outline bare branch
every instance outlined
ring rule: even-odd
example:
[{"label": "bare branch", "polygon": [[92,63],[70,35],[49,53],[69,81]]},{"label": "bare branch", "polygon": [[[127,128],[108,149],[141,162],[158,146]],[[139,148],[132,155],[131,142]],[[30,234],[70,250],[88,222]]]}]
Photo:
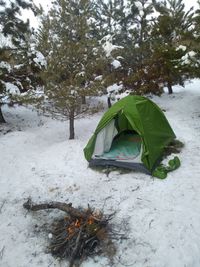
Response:
[{"label": "bare branch", "polygon": [[68,204],[60,202],[53,202],[37,204],[34,204],[30,198],[23,204],[23,207],[28,210],[35,211],[47,209],[58,209],[63,211],[70,215],[68,216],[79,218],[87,218],[88,214],[84,212],[82,212],[74,208],[73,208],[71,203]]}]

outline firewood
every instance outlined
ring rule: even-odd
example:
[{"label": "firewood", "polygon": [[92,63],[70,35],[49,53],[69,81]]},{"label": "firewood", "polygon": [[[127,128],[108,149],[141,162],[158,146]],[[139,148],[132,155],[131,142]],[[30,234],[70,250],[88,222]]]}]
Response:
[{"label": "firewood", "polygon": [[81,245],[81,236],[83,229],[83,225],[82,225],[79,230],[78,237],[77,235],[75,246],[73,250],[69,265],[69,267],[73,267],[74,263],[75,260],[78,252]]},{"label": "firewood", "polygon": [[113,257],[116,251],[111,239],[111,230],[108,224],[115,214],[115,213],[105,216],[102,212],[91,209],[89,205],[86,209],[81,208],[79,209],[74,208],[71,203],[54,202],[50,202],[38,204],[33,203],[30,197],[22,206],[29,211],[36,211],[48,209],[56,209],[61,210],[67,213],[63,218],[53,222],[51,232],[51,242],[49,247],[49,250],[53,255],[62,259],[68,259],[69,263],[69,267],[73,267],[76,263],[81,264],[79,263],[89,257],[103,253],[109,257]]},{"label": "firewood", "polygon": [[68,203],[56,202],[52,202],[37,204],[33,203],[31,199],[29,198],[23,205],[23,207],[29,211],[37,211],[47,209],[58,209],[65,212],[71,217],[82,219],[86,219],[88,216],[89,215],[85,212],[82,212],[77,209],[73,208],[71,203],[67,204]]}]

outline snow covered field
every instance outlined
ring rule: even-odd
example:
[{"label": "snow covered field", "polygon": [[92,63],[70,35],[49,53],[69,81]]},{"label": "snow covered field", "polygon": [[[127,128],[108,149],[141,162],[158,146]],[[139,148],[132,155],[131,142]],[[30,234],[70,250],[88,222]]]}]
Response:
[{"label": "snow covered field", "polygon": [[[80,205],[86,207],[88,203],[100,209],[104,207],[105,213],[118,211],[112,223],[121,224],[125,217],[130,228],[128,239],[119,244],[115,262],[117,267],[129,266],[140,267],[200,267],[200,131],[200,81],[194,80],[192,84],[187,84],[185,89],[176,88],[176,92],[170,96],[165,94],[160,98],[156,97],[152,98],[162,108],[166,110],[166,115],[179,140],[186,144],[180,155],[182,166],[177,170],[169,174],[166,180],[155,179],[144,174],[132,172],[123,174],[118,171],[112,171],[109,175],[89,169],[83,154],[83,149],[101,117],[102,113],[76,121],[76,140],[68,141],[68,122],[62,122],[39,116],[29,109],[23,108],[10,109],[5,106],[4,113],[8,125],[0,126],[0,267],[30,267],[67,266],[66,262],[61,263],[45,252],[48,242],[48,233],[43,232],[44,224],[51,222],[52,218],[63,213],[54,211],[49,212],[44,211],[27,214],[22,205],[29,196],[36,202],[50,200],[73,202],[74,208]],[[106,259],[99,258],[96,264],[92,259],[84,263],[82,267],[103,267],[110,266]]]}]

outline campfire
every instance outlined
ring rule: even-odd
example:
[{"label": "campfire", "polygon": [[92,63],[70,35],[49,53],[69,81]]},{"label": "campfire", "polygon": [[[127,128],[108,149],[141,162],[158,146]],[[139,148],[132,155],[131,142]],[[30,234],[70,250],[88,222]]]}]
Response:
[{"label": "campfire", "polygon": [[77,209],[73,208],[71,204],[69,204],[58,202],[54,202],[39,204],[35,204],[34,205],[30,198],[23,206],[28,210],[35,211],[45,209],[58,209],[66,212],[68,215],[54,222],[52,226],[51,232],[50,245],[49,247],[52,254],[53,255],[60,258],[69,260],[69,267],[73,267],[75,262],[81,263],[81,262],[89,257],[96,255],[105,254],[110,257],[114,256],[116,250],[111,238],[111,228],[109,223],[113,216],[113,214],[109,216],[104,216],[103,212],[93,210],[88,205],[88,209]]}]

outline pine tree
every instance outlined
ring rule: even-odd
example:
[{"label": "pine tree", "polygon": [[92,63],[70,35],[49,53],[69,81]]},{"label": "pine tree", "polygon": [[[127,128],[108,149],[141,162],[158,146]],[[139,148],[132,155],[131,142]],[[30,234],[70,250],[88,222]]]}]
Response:
[{"label": "pine tree", "polygon": [[152,57],[159,58],[159,61],[163,63],[159,65],[158,70],[161,73],[164,84],[167,85],[169,94],[173,93],[172,86],[176,84],[184,85],[184,80],[190,77],[192,70],[189,66],[190,62],[184,60],[190,50],[190,43],[193,38],[193,32],[191,27],[193,22],[193,14],[191,9],[187,12],[185,12],[185,7],[182,0],[168,0],[163,2],[154,2],[154,6],[157,11],[159,15],[156,22],[155,22],[152,34],[153,38],[152,47]]},{"label": "pine tree", "polygon": [[[128,24],[128,17],[127,6],[126,1],[122,0],[114,0],[110,1],[103,0],[99,1],[95,1],[94,10],[94,17],[96,21],[95,28],[97,32],[93,31],[95,35],[101,43],[105,50],[107,63],[106,62],[107,68],[106,68],[107,72],[104,78],[104,86],[107,87],[114,84],[121,84],[124,78],[124,60],[122,56],[124,48],[129,41]],[[108,95],[108,101],[109,103],[110,92]]]},{"label": "pine tree", "polygon": [[127,45],[124,50],[124,54],[122,55],[126,64],[125,68],[126,72],[126,76],[124,80],[125,87],[139,94],[146,93],[147,91],[146,85],[149,84],[149,79],[147,76],[147,67],[146,65],[151,53],[151,29],[152,23],[153,5],[151,1],[143,0],[134,1],[132,0],[128,0],[129,16],[129,39],[131,40]]},{"label": "pine tree", "polygon": [[[7,87],[9,84],[13,85],[12,88],[14,88],[16,92],[20,93],[30,89],[29,85],[30,85],[31,78],[35,79],[34,75],[29,75],[31,71],[30,62],[30,58],[28,52],[29,44],[27,40],[31,34],[31,30],[29,26],[29,21],[24,22],[20,17],[21,11],[23,9],[32,9],[32,11],[36,12],[32,3],[27,1],[17,0],[8,2],[4,1],[0,1],[0,6],[1,10],[0,13],[1,18],[0,25],[0,34],[1,38],[4,38],[5,42],[2,43],[0,50],[0,99],[4,98],[8,98],[11,94]],[[0,122],[4,122],[3,118],[2,113],[0,108]]]},{"label": "pine tree", "polygon": [[193,50],[194,50],[196,54],[195,53],[195,58],[193,62],[194,62],[194,77],[200,77],[200,1],[198,0],[197,3],[198,3],[198,7],[196,11],[195,10],[194,21],[194,41],[192,43]]},{"label": "pine tree", "polygon": [[94,16],[97,22],[95,26],[97,30],[96,32],[96,36],[100,39],[101,39],[108,35],[112,37],[113,44],[116,45],[122,45],[122,46],[127,42],[128,38],[128,18],[126,1],[122,0],[111,0],[107,1],[105,0],[101,0],[99,1],[95,1],[95,11]]},{"label": "pine tree", "polygon": [[[70,131],[69,139],[74,139],[75,135],[74,128],[74,118],[81,112],[80,107],[81,100],[86,96],[95,94],[97,89],[96,83],[100,83],[94,79],[96,76],[102,74],[103,64],[103,58],[99,52],[101,49],[98,43],[92,34],[90,24],[92,9],[92,3],[88,0],[81,0],[77,1],[73,0],[55,0],[51,9],[45,21],[48,21],[50,34],[45,42],[49,45],[50,51],[49,55],[47,57],[47,68],[42,78],[46,81],[45,88],[45,94],[48,98],[49,101],[56,111],[66,115],[69,119]],[[40,36],[45,36],[41,34]]]},{"label": "pine tree", "polygon": [[[53,44],[51,38],[51,24],[49,16],[43,15],[41,17],[41,24],[40,24],[38,29],[36,33],[36,44],[37,50],[41,52],[44,56],[44,57],[48,57],[50,52],[51,52]],[[44,10],[43,9],[41,10],[42,14],[44,14]]]},{"label": "pine tree", "polygon": [[130,10],[131,25],[132,27],[131,31],[133,38],[134,44],[136,44],[140,47],[145,43],[143,42],[148,42],[149,37],[150,35],[151,25],[150,23],[152,19],[151,15],[153,14],[153,4],[151,1],[147,0],[139,0],[135,1],[133,0],[129,0],[128,3]]}]

